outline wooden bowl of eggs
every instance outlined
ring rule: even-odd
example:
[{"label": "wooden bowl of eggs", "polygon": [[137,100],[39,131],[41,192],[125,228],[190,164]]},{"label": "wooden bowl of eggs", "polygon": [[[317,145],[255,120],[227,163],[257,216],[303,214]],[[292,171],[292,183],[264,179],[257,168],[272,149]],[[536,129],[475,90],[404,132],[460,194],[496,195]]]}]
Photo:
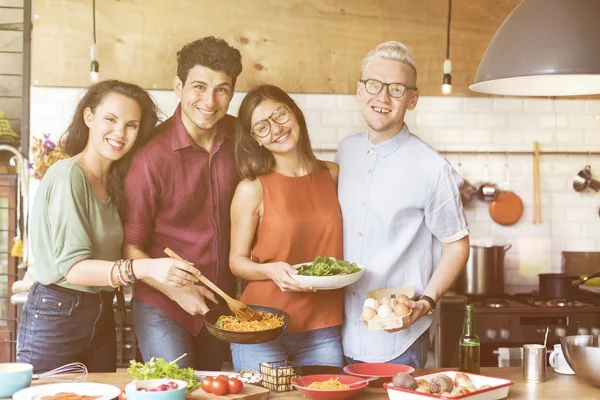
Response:
[{"label": "wooden bowl of eggs", "polygon": [[414,285],[409,287],[405,287],[389,289],[382,289],[369,292],[362,309],[361,320],[365,322],[370,330],[384,330],[400,328],[409,322],[413,311],[406,306],[405,302],[414,296],[415,289]]}]

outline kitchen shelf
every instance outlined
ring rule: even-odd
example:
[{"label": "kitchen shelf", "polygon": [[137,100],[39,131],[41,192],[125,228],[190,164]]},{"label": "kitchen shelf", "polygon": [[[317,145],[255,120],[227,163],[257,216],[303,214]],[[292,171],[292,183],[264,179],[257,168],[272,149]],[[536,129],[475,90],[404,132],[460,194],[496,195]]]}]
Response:
[{"label": "kitchen shelf", "polygon": [[[478,151],[468,150],[463,151],[459,150],[438,150],[438,152],[442,154],[465,155],[519,155],[534,156],[534,151],[518,150],[510,150],[506,151],[494,150],[476,150]],[[539,151],[539,155],[558,156],[600,156],[600,151]],[[321,149],[315,148],[314,151],[318,153],[333,153],[337,152],[337,149]]]}]

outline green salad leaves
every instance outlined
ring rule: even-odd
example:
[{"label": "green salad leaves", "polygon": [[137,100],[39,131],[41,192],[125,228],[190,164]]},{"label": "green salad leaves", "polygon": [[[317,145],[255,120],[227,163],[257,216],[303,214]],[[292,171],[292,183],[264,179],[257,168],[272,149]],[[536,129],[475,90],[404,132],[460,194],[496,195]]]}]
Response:
[{"label": "green salad leaves", "polygon": [[134,360],[130,360],[130,365],[127,370],[134,380],[143,380],[167,378],[181,380],[187,382],[187,394],[199,387],[199,382],[197,378],[194,374],[193,368],[181,368],[174,362],[168,362],[161,358],[153,358],[151,360],[145,363],[141,363]]},{"label": "green salad leaves", "polygon": [[311,264],[304,264],[297,270],[299,275],[312,276],[323,276],[344,275],[358,272],[362,270],[356,263],[343,260],[338,260],[333,257],[323,257],[319,256]]}]

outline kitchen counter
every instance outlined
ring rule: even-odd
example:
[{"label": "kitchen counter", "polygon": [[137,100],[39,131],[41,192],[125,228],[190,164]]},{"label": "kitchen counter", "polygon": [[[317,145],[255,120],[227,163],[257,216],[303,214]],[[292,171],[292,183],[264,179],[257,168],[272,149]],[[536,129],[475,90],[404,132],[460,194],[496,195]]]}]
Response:
[{"label": "kitchen counter", "polygon": [[[522,369],[518,367],[500,368],[495,367],[491,368],[482,368],[481,374],[508,379],[515,381],[514,385],[510,387],[508,399],[539,400],[569,399],[584,400],[600,400],[600,389],[578,380],[577,376],[556,374],[552,369],[548,369],[548,380],[543,383],[525,383],[522,378]],[[117,373],[94,373],[89,375],[86,381],[91,382],[107,383],[123,389],[131,380],[130,376],[124,372]],[[367,388],[356,397],[360,399],[388,399],[387,391],[383,389],[375,389]],[[303,395],[295,390],[290,392],[280,393],[271,392],[268,398],[277,399],[308,399]],[[423,369],[415,371],[414,376],[443,371],[443,369]]]},{"label": "kitchen counter", "polygon": [[452,292],[449,292],[445,294],[445,295],[441,297],[439,301],[442,305],[447,304],[464,304],[467,302],[467,298],[465,295],[457,294],[456,294]]}]

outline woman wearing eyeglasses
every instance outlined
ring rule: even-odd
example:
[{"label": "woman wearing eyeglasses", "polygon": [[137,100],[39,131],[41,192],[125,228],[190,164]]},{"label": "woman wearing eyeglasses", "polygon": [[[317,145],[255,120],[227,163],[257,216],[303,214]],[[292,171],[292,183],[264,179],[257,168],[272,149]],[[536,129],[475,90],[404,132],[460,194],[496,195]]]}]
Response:
[{"label": "woman wearing eyeglasses", "polygon": [[237,188],[233,199],[231,215],[232,221],[230,267],[235,275],[250,282],[240,298],[244,303],[271,306],[285,311],[292,317],[285,334],[274,341],[262,344],[245,345],[231,344],[234,369],[259,369],[259,362],[289,360],[304,365],[317,365],[344,366],[339,329],[343,319],[344,289],[317,291],[291,278],[296,272],[292,265],[313,261],[318,255],[342,259],[342,218],[336,191],[338,171],[337,164],[318,160],[312,151],[305,119],[302,112],[289,95],[274,85],[261,85],[248,93],[240,106],[235,144],[236,162],[242,181]]}]

